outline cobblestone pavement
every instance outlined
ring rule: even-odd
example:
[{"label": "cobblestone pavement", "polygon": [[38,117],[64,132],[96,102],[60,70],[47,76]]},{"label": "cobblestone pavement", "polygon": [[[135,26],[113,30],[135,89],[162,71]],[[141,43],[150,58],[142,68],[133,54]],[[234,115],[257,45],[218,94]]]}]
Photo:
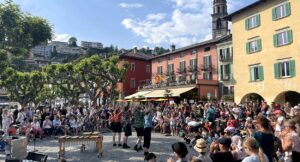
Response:
[{"label": "cobblestone pavement", "polygon": [[[135,132],[129,139],[129,143],[130,149],[123,149],[120,147],[112,147],[112,138],[111,133],[103,133],[104,139],[103,144],[104,150],[102,158],[98,158],[95,150],[95,146],[87,146],[87,149],[83,152],[80,151],[80,144],[70,146],[66,147],[66,153],[64,157],[68,161],[77,162],[81,161],[88,162],[97,162],[95,161],[104,162],[140,162],[144,161],[144,156],[142,151],[138,152],[132,149],[135,144],[136,138]],[[171,145],[176,142],[180,140],[179,137],[173,137],[171,136],[167,137],[158,133],[152,133],[152,139],[150,148],[150,152],[154,152],[156,154],[158,162],[165,162],[169,157],[173,155],[171,149]],[[37,140],[36,143],[36,148],[39,153],[46,154],[48,155],[48,161],[52,162],[56,162],[58,159],[58,140],[54,138],[49,139]],[[33,142],[28,143],[28,151],[33,150]],[[0,155],[0,161],[4,161],[4,156],[3,152]]]}]

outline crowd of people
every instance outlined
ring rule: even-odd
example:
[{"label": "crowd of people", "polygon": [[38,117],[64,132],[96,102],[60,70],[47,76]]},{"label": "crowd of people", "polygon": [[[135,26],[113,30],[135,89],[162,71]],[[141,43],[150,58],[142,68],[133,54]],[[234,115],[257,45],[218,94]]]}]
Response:
[{"label": "crowd of people", "polygon": [[[16,110],[12,112],[7,109],[1,109],[1,127],[3,132],[11,136],[20,135],[27,136],[28,140],[50,136],[69,135],[77,135],[85,131],[99,131],[109,129],[113,132],[113,147],[121,147],[129,150],[128,139],[132,135],[133,129],[136,133],[136,143],[133,149],[138,152],[143,150],[146,161],[155,162],[156,155],[150,152],[151,138],[151,134],[155,132],[163,134],[167,136],[178,136],[182,138],[181,142],[174,143],[170,148],[174,153],[174,159],[170,158],[166,162],[184,162],[191,161],[195,162],[199,161],[204,162],[219,162],[223,161],[230,162],[273,162],[277,161],[284,162],[300,162],[300,109],[299,105],[292,106],[288,102],[282,105],[274,103],[268,104],[263,101],[238,105],[231,103],[216,102],[188,104],[189,103],[171,104],[167,102],[159,103],[136,104],[123,106],[109,106],[93,107],[89,108],[85,106],[70,106],[42,107],[35,109],[28,107]],[[193,155],[188,148],[193,148],[199,155]],[[124,131],[123,140],[121,138]]]}]

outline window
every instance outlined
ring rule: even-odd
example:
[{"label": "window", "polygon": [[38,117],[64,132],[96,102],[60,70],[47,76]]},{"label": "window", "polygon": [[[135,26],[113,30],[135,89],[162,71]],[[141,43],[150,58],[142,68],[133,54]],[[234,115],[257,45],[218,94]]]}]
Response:
[{"label": "window", "polygon": [[150,73],[151,72],[150,65],[146,65],[146,73]]},{"label": "window", "polygon": [[196,50],[192,50],[191,53],[191,55],[193,55],[197,53],[197,51]]},{"label": "window", "polygon": [[131,71],[135,71],[135,63],[131,63]]},{"label": "window", "polygon": [[276,79],[290,77],[294,77],[295,75],[295,60],[291,60],[289,61],[285,61],[278,63],[274,64],[275,77]]},{"label": "window", "polygon": [[278,33],[273,36],[274,38],[273,37],[274,43],[274,47],[277,47],[287,45],[292,43],[293,41],[292,30],[288,30],[280,33]]},{"label": "window", "polygon": [[229,46],[228,48],[220,49],[219,52],[219,56],[221,61],[230,59],[231,55],[231,52]]},{"label": "window", "polygon": [[135,78],[131,78],[130,81],[130,88],[135,88]]},{"label": "window", "polygon": [[171,61],[172,59],[172,57],[170,56],[168,56],[168,60]]},{"label": "window", "polygon": [[226,64],[228,65],[222,65],[220,66],[221,80],[229,80],[230,78],[231,73],[231,69],[230,64]]},{"label": "window", "polygon": [[228,95],[229,93],[229,88],[227,87],[223,87],[223,95]]},{"label": "window", "polygon": [[158,74],[162,75],[163,71],[163,70],[162,66],[158,66],[157,69],[157,74]]},{"label": "window", "polygon": [[205,47],[204,52],[210,51],[210,47]]},{"label": "window", "polygon": [[209,54],[208,56],[204,56],[203,58],[204,60],[203,64],[204,62],[204,67],[206,68],[210,68],[211,66],[211,57]]},{"label": "window", "polygon": [[250,81],[260,81],[264,80],[264,78],[263,67],[261,66],[254,66],[250,67]]},{"label": "window", "polygon": [[256,39],[258,40],[251,41],[246,44],[247,55],[248,54],[249,54],[261,51],[261,47],[262,49],[261,44],[261,39]]},{"label": "window", "polygon": [[161,63],[161,59],[158,59],[158,63]]},{"label": "window", "polygon": [[206,80],[212,80],[212,72],[204,72],[203,75],[203,79]]},{"label": "window", "polygon": [[190,70],[192,71],[196,71],[197,69],[197,59],[191,59],[190,62]]},{"label": "window", "polygon": [[260,15],[256,15],[254,16],[253,16],[245,20],[245,24],[246,30],[252,29],[257,27],[260,26]]},{"label": "window", "polygon": [[291,13],[291,7],[289,2],[287,3],[285,3],[279,6],[272,9],[272,15],[273,21],[275,21],[282,18],[289,16]]},{"label": "window", "polygon": [[185,61],[181,61],[180,64],[180,71],[181,73],[185,72],[186,66],[186,65]]},{"label": "window", "polygon": [[168,64],[168,68],[167,71],[168,69],[168,74],[173,74],[174,72],[174,64]]}]

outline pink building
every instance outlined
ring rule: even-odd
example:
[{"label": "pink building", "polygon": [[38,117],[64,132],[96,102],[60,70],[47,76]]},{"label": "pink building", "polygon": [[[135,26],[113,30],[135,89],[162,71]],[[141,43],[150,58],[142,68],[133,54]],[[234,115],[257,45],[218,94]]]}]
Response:
[{"label": "pink building", "polygon": [[[163,97],[163,95],[155,95],[159,93],[169,93],[164,91],[168,90],[170,91],[168,96],[173,97],[200,99],[219,98],[218,87],[218,61],[217,48],[216,44],[223,40],[227,38],[228,36],[221,37],[188,46],[183,48],[175,49],[174,45],[171,46],[171,51],[162,55],[156,56],[151,59],[152,75],[152,81],[151,85],[140,85],[140,91],[146,91],[152,90],[144,96],[147,98]],[[158,92],[152,92],[156,90]]]}]

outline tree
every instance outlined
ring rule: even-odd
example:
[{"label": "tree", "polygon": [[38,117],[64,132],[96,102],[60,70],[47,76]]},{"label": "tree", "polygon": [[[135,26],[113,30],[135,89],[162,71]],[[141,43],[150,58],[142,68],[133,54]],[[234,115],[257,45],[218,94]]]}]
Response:
[{"label": "tree", "polygon": [[[8,56],[7,51],[6,51],[2,49],[0,49],[0,69],[5,69],[8,65]],[[3,70],[0,70],[0,76],[2,71]]]},{"label": "tree", "polygon": [[39,91],[43,88],[44,80],[44,74],[40,72],[35,71],[31,72],[18,72],[11,68],[6,68],[2,75],[2,79],[0,85],[3,86],[7,93],[11,101],[18,101],[23,107],[27,105],[28,103],[33,102]]},{"label": "tree", "polygon": [[68,42],[69,46],[73,47],[77,47],[77,38],[73,37],[69,38]]},{"label": "tree", "polygon": [[48,21],[40,17],[33,16],[29,14],[21,12],[20,7],[12,2],[12,0],[6,0],[4,3],[0,4],[0,49],[4,49],[10,52],[14,55],[21,55],[28,52],[28,50],[32,47],[51,40],[52,36],[52,27],[49,25]]}]

